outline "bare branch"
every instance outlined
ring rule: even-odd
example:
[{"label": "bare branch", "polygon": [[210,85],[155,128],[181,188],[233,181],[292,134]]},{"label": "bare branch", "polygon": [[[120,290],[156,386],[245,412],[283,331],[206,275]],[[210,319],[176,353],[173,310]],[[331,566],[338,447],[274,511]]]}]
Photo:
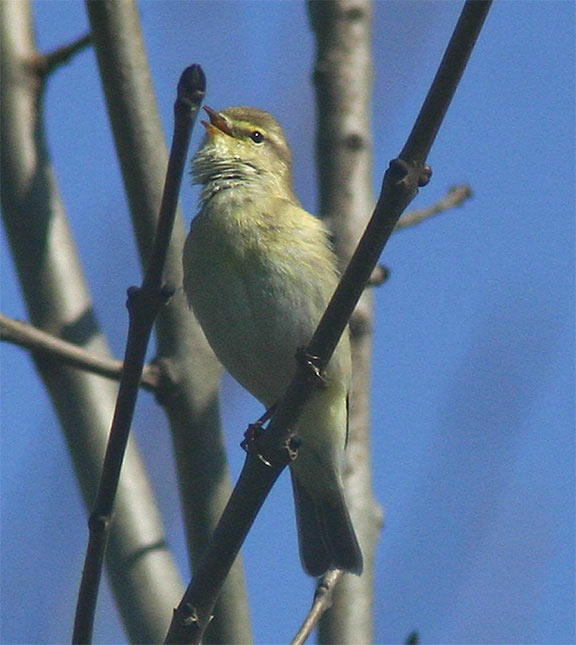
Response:
[{"label": "bare branch", "polygon": [[306,641],[316,626],[323,615],[332,605],[332,598],[335,587],[338,582],[343,575],[343,572],[338,570],[332,570],[325,574],[318,583],[316,588],[312,605],[303,623],[295,637],[291,642],[291,645],[303,645]]},{"label": "bare branch", "polygon": [[32,58],[33,64],[36,70],[42,77],[46,77],[56,69],[70,61],[73,57],[87,48],[92,43],[90,34],[89,32],[68,44],[57,48],[52,51],[45,54],[38,54]]},{"label": "bare branch", "polygon": [[174,108],[175,117],[174,134],[159,219],[158,230],[150,263],[140,289],[133,287],[129,289],[128,306],[130,321],[124,364],[117,401],[96,499],[89,521],[90,534],[78,600],[74,628],[73,642],[77,644],[91,643],[96,604],[104,556],[107,546],[116,494],[136,401],[145,355],[153,325],[160,308],[165,305],[172,293],[163,286],[164,264],[171,235],[182,177],[192,128],[205,93],[205,79],[202,69],[196,64],[184,70],[178,85],[178,93]]},{"label": "bare branch", "polygon": [[[381,194],[372,217],[332,299],[305,353],[309,359],[313,357],[316,370],[322,371],[329,361],[380,255],[402,212],[417,193],[418,188],[428,183],[431,172],[425,161],[459,81],[491,3],[484,0],[467,0],[440,67],[414,127],[399,158],[392,160],[384,178]],[[198,565],[195,576],[176,610],[166,639],[167,643],[198,643],[211,619],[214,606],[225,577],[264,500],[281,472],[293,457],[297,449],[291,430],[310,395],[315,381],[309,377],[310,366],[298,365],[295,376],[272,418],[268,428],[254,444],[248,455],[239,479],[206,552]]]},{"label": "bare branch", "polygon": [[427,208],[420,210],[414,210],[407,213],[399,219],[394,230],[396,232],[416,225],[434,216],[462,205],[465,201],[473,196],[472,189],[467,185],[458,185],[450,188],[448,193],[443,199]]},{"label": "bare branch", "polygon": [[[469,185],[458,185],[450,188],[447,195],[440,201],[424,209],[409,211],[400,218],[394,229],[395,232],[413,227],[434,216],[460,206],[468,199],[474,195]],[[378,287],[385,283],[390,277],[390,270],[382,264],[378,264],[375,268],[367,284],[367,287]],[[366,328],[370,328],[367,319],[367,311],[361,317],[358,306],[351,320],[351,329],[355,329],[354,317],[362,318],[363,336],[367,335]],[[358,334],[353,334],[354,338],[359,339]],[[365,372],[370,373],[367,368]]]},{"label": "bare branch", "polygon": [[[37,354],[61,361],[66,364],[115,380],[119,380],[122,372],[123,362],[106,356],[100,356],[90,352],[78,345],[66,341],[57,336],[46,332],[28,323],[11,318],[0,313],[0,340],[7,341],[28,349]],[[143,388],[153,391],[159,387],[159,370],[155,364],[144,366],[141,382]]]}]

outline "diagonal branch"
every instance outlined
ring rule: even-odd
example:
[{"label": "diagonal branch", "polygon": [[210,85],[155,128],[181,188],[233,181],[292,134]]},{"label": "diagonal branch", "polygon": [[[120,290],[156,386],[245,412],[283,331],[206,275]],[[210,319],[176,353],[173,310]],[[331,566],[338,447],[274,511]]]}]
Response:
[{"label": "diagonal branch", "polygon": [[[385,174],[379,201],[364,234],[306,351],[306,355],[313,359],[316,370],[324,370],[379,257],[401,214],[416,194],[418,189],[429,181],[431,172],[425,161],[456,89],[491,4],[490,0],[467,0],[437,73],[412,131],[398,159],[392,160]],[[283,469],[294,456],[297,445],[290,429],[301,412],[314,387],[309,368],[300,364],[286,394],[280,403],[266,431],[249,452],[239,479],[207,550],[198,566],[196,573],[174,615],[166,640],[170,643],[198,643],[211,619],[213,609],[225,576],[268,493]]]}]

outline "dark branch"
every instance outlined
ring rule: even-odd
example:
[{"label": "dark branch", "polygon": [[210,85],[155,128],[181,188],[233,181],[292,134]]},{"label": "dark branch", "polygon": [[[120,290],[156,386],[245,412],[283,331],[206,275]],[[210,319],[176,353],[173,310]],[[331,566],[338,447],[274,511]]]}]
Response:
[{"label": "dark branch", "polygon": [[[425,161],[458,83],[491,3],[485,0],[467,0],[443,60],[415,125],[398,159],[393,160],[385,174],[381,193],[373,215],[332,299],[306,351],[309,356],[316,357],[316,368],[321,371],[328,363],[355,306],[401,214],[416,194],[418,189],[429,181],[431,172]],[[248,454],[241,475],[204,556],[199,563],[196,573],[175,613],[166,639],[167,643],[198,643],[211,619],[213,609],[225,577],[266,496],[283,469],[290,461],[291,428],[302,411],[313,387],[304,367],[300,365],[268,428],[257,441],[257,449]]]},{"label": "dark branch", "polygon": [[456,90],[491,5],[492,0],[467,0],[464,6],[457,24],[434,79],[414,126],[399,157],[410,163],[424,163],[427,157]]},{"label": "dark branch", "polygon": [[115,497],[131,424],[146,351],[154,321],[160,309],[169,299],[172,291],[163,285],[164,264],[172,230],[179,191],[191,133],[205,90],[205,77],[199,65],[193,65],[184,71],[179,81],[177,98],[174,107],[175,121],[173,138],[153,254],[141,288],[131,287],[128,292],[129,329],[124,362],[124,367],[97,496],[89,522],[90,534],[77,606],[74,629],[73,643],[91,643],[95,610],[104,556],[106,549]]}]

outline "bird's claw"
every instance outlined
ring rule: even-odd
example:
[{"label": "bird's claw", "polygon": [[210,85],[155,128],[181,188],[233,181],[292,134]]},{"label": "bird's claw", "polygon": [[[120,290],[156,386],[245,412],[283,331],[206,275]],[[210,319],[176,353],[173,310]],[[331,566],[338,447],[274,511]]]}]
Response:
[{"label": "bird's claw", "polygon": [[303,365],[306,370],[307,378],[317,387],[322,388],[326,386],[327,382],[324,376],[323,371],[318,365],[319,357],[308,353],[305,348],[299,348],[295,356],[302,366]]},{"label": "bird's claw", "polygon": [[271,466],[270,462],[266,460],[258,450],[257,441],[263,432],[262,423],[260,420],[256,422],[249,424],[245,433],[244,438],[240,445],[245,452],[249,454],[255,454],[262,463],[269,467]]},{"label": "bird's claw", "polygon": [[244,434],[244,438],[240,445],[243,450],[248,453],[254,451],[254,445],[263,432],[262,423],[259,419],[258,421],[249,424]]},{"label": "bird's claw", "polygon": [[274,404],[264,412],[264,414],[255,422],[249,424],[244,434],[244,438],[240,445],[243,450],[248,453],[255,453],[262,462],[270,467],[270,463],[262,457],[262,456],[258,451],[256,445],[263,432],[263,426],[270,418],[274,412],[277,406]]}]

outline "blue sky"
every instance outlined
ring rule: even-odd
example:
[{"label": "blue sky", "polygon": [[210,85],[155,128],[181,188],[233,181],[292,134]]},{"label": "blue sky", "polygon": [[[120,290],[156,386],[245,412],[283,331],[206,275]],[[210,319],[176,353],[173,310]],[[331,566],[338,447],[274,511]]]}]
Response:
[{"label": "blue sky", "polygon": [[[574,643],[574,297],[574,10],[571,2],[496,2],[429,159],[435,176],[412,205],[418,208],[438,200],[453,183],[470,182],[476,195],[464,207],[394,236],[383,255],[392,277],[377,293],[373,393],[374,488],[386,514],[376,573],[376,642],[398,643],[417,628],[424,644],[505,643]],[[32,633],[46,633],[46,643],[68,641],[86,537],[84,511],[54,412],[25,352],[2,343],[2,639],[4,643],[29,642]],[[194,61],[203,65],[208,79],[207,103],[216,108],[247,103],[273,112],[284,125],[294,148],[296,189],[307,209],[316,210],[313,89],[310,83],[314,46],[302,1],[170,2],[148,0],[141,4],[144,31],[164,123],[169,132],[175,83],[183,68]],[[47,124],[53,160],[101,323],[116,354],[121,355],[126,330],[125,288],[141,280],[127,210],[92,51],[86,51],[52,77],[47,96]],[[374,186],[377,191],[383,170],[402,147],[460,11],[460,2],[380,2],[375,3]],[[312,585],[299,568],[289,481],[284,476],[267,502],[244,549],[257,643],[287,642],[308,606]],[[170,540],[183,571],[186,565],[169,438],[163,414],[148,394],[140,397],[135,428],[164,510]],[[53,0],[35,4],[39,47],[48,50],[72,39],[88,28],[83,3]],[[261,413],[259,405],[228,378],[224,379],[225,418],[233,472],[238,473],[243,457],[238,447],[243,427]],[[15,317],[27,318],[4,235],[2,239],[2,312]],[[126,641],[107,589],[100,602],[96,630],[97,643]],[[188,220],[195,212],[196,190],[185,183],[181,200]],[[36,622],[33,632],[27,626],[33,606]]]}]

